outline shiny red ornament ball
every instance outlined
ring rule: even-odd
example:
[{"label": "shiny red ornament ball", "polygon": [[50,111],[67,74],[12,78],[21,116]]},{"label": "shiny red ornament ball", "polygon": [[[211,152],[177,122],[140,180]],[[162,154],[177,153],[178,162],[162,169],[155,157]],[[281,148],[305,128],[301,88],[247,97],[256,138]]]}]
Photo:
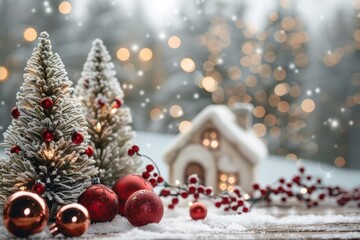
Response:
[{"label": "shiny red ornament ball", "polygon": [[20,115],[20,113],[17,107],[15,107],[11,110],[11,114],[12,118],[17,119]]},{"label": "shiny red ornament ball", "polygon": [[126,216],[129,222],[134,226],[143,226],[152,223],[159,223],[163,217],[164,211],[164,206],[159,196],[152,191],[146,190],[139,190],[132,194],[128,199],[125,206]]},{"label": "shiny red ornament ball", "polygon": [[78,199],[78,203],[84,206],[88,211],[92,222],[109,222],[113,220],[116,216],[119,209],[119,203],[117,195],[111,189],[104,185],[100,184],[93,184],[84,191]]},{"label": "shiny red ornament ball", "polygon": [[125,213],[125,206],[126,202],[130,195],[139,190],[148,190],[152,191],[154,189],[153,188],[150,182],[146,180],[141,176],[133,174],[132,174],[124,176],[118,179],[113,186],[113,190],[117,195],[119,199],[119,214],[126,216]]},{"label": "shiny red ornament ball", "polygon": [[193,220],[196,220],[205,219],[205,218],[207,214],[207,208],[203,203],[199,202],[195,202],[190,208],[190,215]]},{"label": "shiny red ornament ball", "polygon": [[113,107],[116,108],[120,108],[122,106],[122,102],[119,98],[115,98],[114,100]]},{"label": "shiny red ornament ball", "polygon": [[36,182],[32,187],[32,191],[36,193],[41,196],[42,195],[45,193],[45,186],[44,184],[40,182]]},{"label": "shiny red ornament ball", "polygon": [[10,152],[10,153],[14,153],[19,154],[19,153],[21,150],[21,148],[17,145],[15,145],[11,147]]},{"label": "shiny red ornament ball", "polygon": [[42,137],[45,142],[50,142],[54,139],[54,135],[52,131],[48,129],[45,129],[42,134]]},{"label": "shiny red ornament ball", "polygon": [[82,143],[84,141],[84,137],[82,133],[77,131],[74,131],[72,134],[71,138],[73,143],[78,145]]},{"label": "shiny red ornament ball", "polygon": [[49,110],[53,108],[53,102],[52,98],[48,97],[44,98],[43,98],[40,103],[41,107],[44,109]]},{"label": "shiny red ornament ball", "polygon": [[88,146],[86,150],[85,149],[85,153],[89,158],[93,156],[94,152],[94,150],[92,146]]}]

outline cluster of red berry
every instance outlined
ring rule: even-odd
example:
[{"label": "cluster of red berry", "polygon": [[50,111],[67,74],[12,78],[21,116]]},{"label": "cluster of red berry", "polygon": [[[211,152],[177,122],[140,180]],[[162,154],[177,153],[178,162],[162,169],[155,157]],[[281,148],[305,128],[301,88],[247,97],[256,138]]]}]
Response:
[{"label": "cluster of red berry", "polygon": [[211,187],[206,187],[200,184],[198,176],[195,174],[188,176],[188,184],[181,186],[172,186],[166,183],[164,188],[160,191],[160,196],[166,197],[171,196],[172,198],[171,204],[167,205],[169,209],[174,209],[175,205],[179,203],[179,197],[186,199],[190,196],[194,197],[193,198],[192,202],[197,202],[200,197],[201,194],[210,197],[214,196],[213,195],[213,191]]},{"label": "cluster of red berry", "polygon": [[154,165],[150,164],[146,165],[146,170],[142,173],[142,177],[150,182],[153,187],[155,187],[159,184],[163,183],[164,181],[163,177],[159,175],[156,171],[153,170],[155,169]]},{"label": "cluster of red berry", "polygon": [[260,200],[264,200],[270,204],[277,197],[283,204],[293,199],[304,202],[308,208],[319,206],[319,202],[323,201],[327,198],[332,198],[336,200],[338,204],[342,206],[351,201],[357,201],[357,206],[360,207],[360,188],[356,188],[351,191],[348,191],[337,186],[335,187],[324,186],[321,179],[310,175],[305,175],[305,167],[299,167],[299,174],[295,176],[290,180],[285,180],[284,178],[280,178],[274,186],[267,186],[261,189],[260,185],[255,183],[253,186],[254,191],[250,195],[249,201],[256,202]]},{"label": "cluster of red berry", "polygon": [[223,207],[223,210],[227,212],[227,211],[231,211],[236,212],[239,214],[243,213],[247,213],[250,209],[252,205],[250,201],[246,201],[244,197],[249,195],[242,195],[242,191],[240,187],[236,186],[232,192],[223,192],[222,194],[218,195],[217,194],[217,198],[215,202],[215,207],[219,208]]}]

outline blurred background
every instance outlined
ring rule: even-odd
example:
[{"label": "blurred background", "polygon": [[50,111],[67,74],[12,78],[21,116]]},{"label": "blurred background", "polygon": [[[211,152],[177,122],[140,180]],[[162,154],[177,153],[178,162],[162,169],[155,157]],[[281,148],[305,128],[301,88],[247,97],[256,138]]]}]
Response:
[{"label": "blurred background", "polygon": [[302,158],[311,159],[343,168],[360,169],[360,0],[297,0],[231,0],[200,0],[182,1],[178,0],[96,1],[84,0],[80,1],[0,0],[0,141],[11,120],[10,112],[16,101],[16,93],[23,81],[23,70],[41,31],[48,31],[52,40],[54,51],[59,53],[65,65],[70,79],[76,84],[92,42],[96,38],[103,39],[113,58],[119,80],[126,96],[125,102],[132,110],[135,131],[141,131],[174,134],[186,131],[191,125],[191,119],[208,104],[222,104],[231,105],[237,102],[251,102],[255,107],[253,112],[254,124],[253,129],[268,145],[271,153],[295,160]]}]

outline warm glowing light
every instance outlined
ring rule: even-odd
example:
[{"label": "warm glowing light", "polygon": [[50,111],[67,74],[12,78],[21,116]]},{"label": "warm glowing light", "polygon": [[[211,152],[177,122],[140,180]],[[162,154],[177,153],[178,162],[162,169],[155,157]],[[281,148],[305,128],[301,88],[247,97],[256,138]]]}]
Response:
[{"label": "warm glowing light", "polygon": [[289,89],[289,88],[288,84],[284,83],[283,83],[276,85],[276,87],[274,89],[275,94],[279,96],[282,96],[288,93]]},{"label": "warm glowing light", "polygon": [[60,3],[59,8],[59,12],[65,15],[70,13],[72,9],[71,3],[67,1],[64,1]]},{"label": "warm glowing light", "polygon": [[267,130],[266,129],[265,125],[261,123],[256,123],[253,127],[254,132],[260,137],[264,137],[266,133]]},{"label": "warm glowing light", "polygon": [[246,200],[250,199],[250,195],[248,194],[244,194],[244,199]]},{"label": "warm glowing light", "polygon": [[194,203],[190,201],[189,203],[188,201],[188,205],[190,208],[193,204]]},{"label": "warm glowing light", "polygon": [[337,157],[335,160],[335,165],[338,167],[344,167],[346,163],[346,160],[342,157]]},{"label": "warm glowing light", "polygon": [[8,69],[6,67],[2,66],[0,66],[0,81],[2,81],[6,80],[9,74]]},{"label": "warm glowing light", "polygon": [[218,147],[219,143],[215,140],[213,140],[213,142],[212,140],[210,144],[211,148],[216,149]]},{"label": "warm glowing light", "polygon": [[210,140],[208,139],[204,139],[203,141],[203,145],[206,147],[208,147],[210,144]]},{"label": "warm glowing light", "polygon": [[303,100],[303,101],[301,105],[301,109],[305,112],[309,113],[314,111],[315,109],[315,104],[313,100],[311,99],[307,99]]},{"label": "warm glowing light", "polygon": [[307,192],[307,188],[301,188],[300,191],[302,194],[306,194]]},{"label": "warm glowing light", "polygon": [[101,132],[101,124],[102,123],[98,122],[95,127],[95,129],[97,132]]},{"label": "warm glowing light", "polygon": [[152,50],[148,48],[143,48],[139,53],[139,58],[140,60],[145,62],[151,60],[153,56]]},{"label": "warm glowing light", "polygon": [[229,177],[228,181],[230,184],[234,184],[235,183],[235,179],[232,175],[231,177]]},{"label": "warm glowing light", "polygon": [[260,118],[264,117],[266,113],[265,108],[261,106],[258,106],[254,108],[253,113],[255,117]]},{"label": "warm glowing light", "polygon": [[37,37],[37,32],[34,28],[30,27],[26,29],[25,30],[23,34],[23,36],[25,40],[30,42],[35,40]]},{"label": "warm glowing light", "polygon": [[288,153],[290,154],[287,154],[286,158],[292,160],[297,160],[298,158],[296,157],[298,156],[292,153]]},{"label": "warm glowing light", "polygon": [[228,184],[223,183],[222,182],[219,186],[220,190],[224,191],[225,189],[226,191],[227,185]]},{"label": "warm glowing light", "polygon": [[28,188],[26,186],[22,186],[20,187],[19,188],[20,191],[24,191]]},{"label": "warm glowing light", "polygon": [[175,180],[175,185],[178,185],[176,186],[180,185],[180,181],[179,180]]},{"label": "warm glowing light", "polygon": [[168,43],[169,47],[175,49],[180,47],[181,45],[181,39],[177,36],[173,36],[168,39]]},{"label": "warm glowing light", "polygon": [[54,156],[54,150],[52,149],[48,149],[50,150],[46,150],[45,149],[44,154],[47,158],[51,160]]},{"label": "warm glowing light", "polygon": [[30,208],[25,208],[24,211],[24,215],[27,216],[29,215],[31,211]]},{"label": "warm glowing light", "polygon": [[208,76],[208,77],[203,78],[202,83],[202,85],[206,91],[210,92],[214,92],[217,88],[218,84],[216,80],[212,77]]},{"label": "warm glowing light", "polygon": [[76,223],[78,219],[77,218],[76,216],[73,216],[71,220],[73,223]]},{"label": "warm glowing light", "polygon": [[182,110],[181,106],[177,105],[173,105],[170,109],[169,112],[172,117],[177,118],[181,117],[183,114],[183,108]]},{"label": "warm glowing light", "polygon": [[180,63],[180,67],[186,72],[192,72],[194,71],[196,66],[194,61],[190,58],[183,58]]},{"label": "warm glowing light", "polygon": [[159,108],[153,108],[150,112],[150,117],[152,120],[157,121],[163,118],[163,114],[161,109]]},{"label": "warm glowing light", "polygon": [[234,187],[235,186],[231,185],[229,187],[228,185],[227,191],[232,192],[234,191]]},{"label": "warm glowing light", "polygon": [[222,174],[220,177],[220,180],[224,182],[227,180],[227,175],[226,174]]},{"label": "warm glowing light", "polygon": [[191,128],[192,124],[190,121],[182,121],[179,125],[179,131],[182,133],[188,132]]},{"label": "warm glowing light", "polygon": [[117,111],[116,107],[115,109],[114,107],[110,112],[112,113],[110,114],[115,114]]},{"label": "warm glowing light", "polygon": [[117,58],[121,61],[127,61],[130,57],[130,51],[126,48],[120,48],[117,52]]}]

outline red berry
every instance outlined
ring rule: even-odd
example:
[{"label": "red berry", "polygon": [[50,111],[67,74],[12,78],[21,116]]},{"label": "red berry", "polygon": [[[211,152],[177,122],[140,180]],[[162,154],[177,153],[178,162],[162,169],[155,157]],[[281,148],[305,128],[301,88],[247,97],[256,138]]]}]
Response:
[{"label": "red berry", "polygon": [[258,190],[259,188],[259,184],[255,183],[254,185],[253,183],[253,188],[254,190]]},{"label": "red berry", "polygon": [[204,190],[204,186],[200,185],[202,186],[199,186],[197,190],[198,190],[199,193],[204,193],[205,189]]},{"label": "red berry", "polygon": [[134,154],[133,150],[131,149],[128,150],[128,155],[131,156],[135,155]]},{"label": "red berry", "polygon": [[160,183],[164,182],[164,180],[160,175],[157,179],[157,182]]},{"label": "red berry", "polygon": [[72,134],[71,138],[73,143],[77,145],[79,145],[84,141],[84,137],[82,133],[77,131],[74,131]]},{"label": "red berry", "polygon": [[196,189],[195,186],[189,186],[188,191],[191,193],[195,193]]},{"label": "red berry", "polygon": [[286,198],[284,197],[282,197],[281,200],[282,202],[286,202]]},{"label": "red berry", "polygon": [[45,142],[51,142],[53,140],[54,136],[53,132],[51,130],[47,129],[45,129],[42,134],[42,137]]},{"label": "red berry", "polygon": [[156,177],[159,175],[155,172],[154,174],[153,172],[153,176]]},{"label": "red berry", "polygon": [[285,183],[285,179],[284,178],[280,178],[279,181],[282,185],[283,184]]},{"label": "red berry", "polygon": [[212,192],[212,188],[211,187],[207,187],[205,190],[206,195],[210,195]]},{"label": "red berry", "polygon": [[93,150],[92,146],[88,146],[86,150],[85,149],[85,153],[89,158],[93,156],[94,152],[94,148]]},{"label": "red berry", "polygon": [[320,184],[322,183],[322,180],[321,179],[317,179],[317,183]]},{"label": "red berry", "polygon": [[155,179],[153,178],[148,181],[152,184],[153,188],[154,187],[158,184],[157,183]]},{"label": "red berry", "polygon": [[310,181],[312,178],[311,174],[310,176],[309,174],[307,177],[307,181],[308,179]]},{"label": "red berry", "polygon": [[249,208],[245,207],[243,207],[243,212],[246,213],[249,211]]},{"label": "red berry", "polygon": [[325,194],[323,193],[319,195],[319,199],[322,200],[325,198]]},{"label": "red berry", "polygon": [[174,209],[174,205],[173,204],[169,204],[171,205],[168,205],[169,210],[170,209]]},{"label": "red berry", "polygon": [[138,153],[140,150],[140,149],[138,145],[134,145],[132,146],[132,150],[134,153]]},{"label": "red berry", "polygon": [[173,198],[172,200],[172,204],[176,205],[177,203],[178,205],[179,199],[177,198]]},{"label": "red berry", "polygon": [[189,183],[192,184],[196,184],[198,180],[197,177],[190,177],[189,179]]},{"label": "red berry", "polygon": [[234,205],[236,206],[232,206],[231,208],[234,212],[235,211],[238,209],[238,206]]},{"label": "red berry", "polygon": [[160,193],[160,195],[165,197],[170,195],[170,191],[166,189],[162,189]]},{"label": "red berry", "polygon": [[183,192],[180,194],[183,199],[184,197],[184,199],[188,197],[188,193],[187,192]]},{"label": "red berry", "polygon": [[48,97],[46,97],[42,99],[40,103],[41,107],[44,109],[49,110],[53,108],[53,102],[52,98]]},{"label": "red berry", "polygon": [[220,208],[221,206],[221,202],[215,202],[215,207]]},{"label": "red berry", "polygon": [[223,197],[221,203],[224,204],[228,204],[229,202],[229,198],[227,197]]},{"label": "red berry", "polygon": [[122,106],[122,102],[119,98],[115,98],[114,100],[113,107],[116,108],[120,108]]},{"label": "red berry", "polygon": [[299,170],[300,173],[304,173],[305,172],[305,168],[304,167],[300,167]]},{"label": "red berry", "polygon": [[143,172],[142,175],[143,178],[146,179],[150,178],[150,173],[146,172]]},{"label": "red berry", "polygon": [[234,193],[239,197],[241,197],[241,194],[239,189],[234,189]]},{"label": "red berry", "polygon": [[35,183],[32,187],[32,191],[38,194],[39,195],[40,195],[44,194],[45,190],[45,187],[42,183],[38,182],[39,183]]},{"label": "red berry", "polygon": [[239,205],[237,206],[243,206],[244,202],[243,200],[238,200],[237,204]]},{"label": "red berry", "polygon": [[291,183],[287,183],[287,187],[290,188],[292,187],[292,184]]},{"label": "red berry", "polygon": [[229,211],[229,207],[226,207],[225,209],[224,207],[224,211],[227,211],[225,212]]},{"label": "red berry", "polygon": [[13,145],[10,150],[10,153],[14,153],[19,154],[19,153],[21,150],[21,148],[19,146],[15,145]]},{"label": "red berry", "polygon": [[267,194],[267,190],[263,189],[260,190],[262,196],[265,196]]},{"label": "red berry", "polygon": [[152,172],[154,170],[154,166],[150,164],[146,166],[147,173],[148,172]]},{"label": "red berry", "polygon": [[17,119],[20,115],[20,113],[17,107],[15,107],[11,110],[11,114],[12,118]]},{"label": "red berry", "polygon": [[194,193],[194,198],[197,199],[199,198],[199,193]]}]

